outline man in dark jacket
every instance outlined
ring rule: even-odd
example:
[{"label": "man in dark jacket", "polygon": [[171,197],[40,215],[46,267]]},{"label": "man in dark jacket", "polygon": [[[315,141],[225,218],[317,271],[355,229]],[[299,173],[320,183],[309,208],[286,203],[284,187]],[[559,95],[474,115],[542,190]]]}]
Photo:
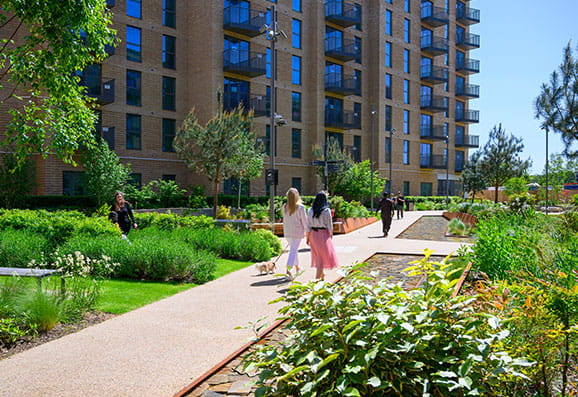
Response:
[{"label": "man in dark jacket", "polygon": [[390,229],[391,224],[394,211],[394,204],[393,200],[389,198],[387,193],[384,192],[382,198],[378,204],[376,212],[376,216],[381,210],[381,215],[383,231],[384,237],[387,237]]}]

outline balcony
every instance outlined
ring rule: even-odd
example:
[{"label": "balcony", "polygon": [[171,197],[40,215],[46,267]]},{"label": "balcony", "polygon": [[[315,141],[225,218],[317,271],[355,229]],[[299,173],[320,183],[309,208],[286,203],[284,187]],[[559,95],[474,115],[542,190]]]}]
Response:
[{"label": "balcony", "polygon": [[470,74],[479,73],[480,71],[480,64],[479,60],[478,60],[467,58],[463,59],[458,59],[456,63],[456,72],[462,73],[465,74]]},{"label": "balcony", "polygon": [[428,3],[423,3],[421,9],[421,21],[423,24],[433,28],[449,24],[449,14],[444,8],[432,6],[432,5]]},{"label": "balcony", "polygon": [[461,173],[464,169],[465,165],[465,161],[463,160],[458,160],[456,159],[454,167],[454,169],[456,173]]},{"label": "balcony", "polygon": [[260,30],[266,23],[266,16],[265,11],[250,9],[243,7],[241,3],[232,5],[224,9],[224,29],[251,37],[254,37],[261,34]]},{"label": "balcony", "polygon": [[361,23],[362,17],[360,9],[356,8],[353,3],[347,3],[342,0],[327,0],[325,3],[325,20],[346,28]]},{"label": "balcony", "polygon": [[325,90],[333,93],[346,96],[351,95],[361,95],[361,81],[353,75],[344,75],[340,73],[329,73],[325,75]]},{"label": "balcony", "polygon": [[465,84],[461,85],[457,85],[455,94],[457,97],[466,98],[479,98],[479,85],[469,84]]},{"label": "balcony", "polygon": [[255,77],[266,73],[266,57],[265,53],[261,53],[241,50],[233,49],[223,51],[223,68],[225,72],[235,73],[251,77]]},{"label": "balcony", "polygon": [[422,154],[420,157],[420,168],[437,169],[446,169],[447,161],[445,155]]},{"label": "balcony", "polygon": [[439,140],[445,140],[447,134],[447,130],[444,126],[440,125],[436,125],[422,124],[420,127],[420,139]]},{"label": "balcony", "polygon": [[421,65],[421,80],[428,83],[433,84],[439,84],[448,82],[449,70],[448,68],[443,66],[427,65]]},{"label": "balcony", "polygon": [[89,74],[81,74],[79,84],[87,88],[86,94],[90,97],[95,98],[97,103],[101,105],[104,105],[112,103],[115,101],[115,79],[111,79],[100,83],[98,82],[104,80],[101,78],[95,78]]},{"label": "balcony", "polygon": [[466,25],[470,25],[475,24],[480,22],[480,10],[468,7],[459,7],[457,10],[456,21],[462,24]]},{"label": "balcony", "polygon": [[356,47],[354,40],[350,39],[341,39],[339,38],[331,37],[325,39],[325,55],[345,62],[353,60],[359,58],[361,55],[361,49]]},{"label": "balcony", "polygon": [[456,35],[456,46],[464,50],[468,50],[475,49],[480,47],[480,36],[476,34],[470,33],[461,33]]},{"label": "balcony", "polygon": [[109,147],[109,149],[114,150],[115,148],[115,127],[102,127],[102,131],[101,135],[104,141],[106,141]]},{"label": "balcony", "polygon": [[257,117],[266,116],[270,114],[270,100],[269,96],[263,95],[252,95],[248,92],[225,92],[223,95],[223,110],[228,111],[234,110],[240,105],[244,108],[245,113],[252,109],[254,110],[254,116]]},{"label": "balcony", "polygon": [[447,54],[449,50],[448,40],[442,37],[427,35],[421,37],[421,51],[429,55],[434,56],[440,55]]},{"label": "balcony", "polygon": [[456,122],[471,123],[478,123],[479,121],[479,111],[475,110],[456,110],[456,114],[455,119]]},{"label": "balcony", "polygon": [[471,135],[457,135],[455,139],[455,147],[466,148],[478,148],[479,146],[479,136]]},{"label": "balcony", "polygon": [[325,126],[330,127],[342,129],[361,129],[361,118],[359,114],[352,111],[332,109],[325,109]]},{"label": "balcony", "polygon": [[448,106],[449,101],[447,97],[431,95],[422,95],[420,99],[420,105],[422,110],[433,112],[443,112],[448,111],[449,105]]}]

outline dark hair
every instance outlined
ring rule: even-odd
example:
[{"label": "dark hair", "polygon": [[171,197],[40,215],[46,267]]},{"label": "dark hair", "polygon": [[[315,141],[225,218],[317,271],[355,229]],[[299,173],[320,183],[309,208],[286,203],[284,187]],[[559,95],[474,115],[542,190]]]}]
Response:
[{"label": "dark hair", "polygon": [[313,211],[313,217],[318,218],[324,210],[329,208],[329,206],[326,194],[323,192],[319,192],[316,196],[313,203],[312,207]]}]

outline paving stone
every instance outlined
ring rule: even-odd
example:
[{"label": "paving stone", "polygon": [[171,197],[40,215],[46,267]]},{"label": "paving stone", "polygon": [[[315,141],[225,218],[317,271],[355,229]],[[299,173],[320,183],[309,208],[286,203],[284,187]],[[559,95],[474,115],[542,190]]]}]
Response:
[{"label": "paving stone", "polygon": [[210,389],[215,392],[226,393],[228,392],[231,386],[231,383],[226,382],[228,383],[223,383],[216,385],[211,386]]},{"label": "paving stone", "polygon": [[232,384],[230,390],[229,388],[229,393],[232,393],[246,395],[250,393],[252,388],[252,382],[251,382],[247,380],[239,380],[241,381],[237,381]]},{"label": "paving stone", "polygon": [[209,387],[208,383],[205,382],[200,385],[191,393],[191,397],[198,397],[202,395]]},{"label": "paving stone", "polygon": [[211,385],[216,385],[228,382],[228,375],[226,370],[224,373],[213,376],[208,380],[208,384]]},{"label": "paving stone", "polygon": [[210,390],[206,390],[201,396],[202,397],[221,397],[225,395],[226,394],[217,393]]}]

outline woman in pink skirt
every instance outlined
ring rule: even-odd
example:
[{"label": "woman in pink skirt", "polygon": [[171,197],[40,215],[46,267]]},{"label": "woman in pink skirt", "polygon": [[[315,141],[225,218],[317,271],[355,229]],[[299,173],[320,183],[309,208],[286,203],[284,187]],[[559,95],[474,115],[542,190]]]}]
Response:
[{"label": "woman in pink skirt", "polygon": [[308,211],[307,216],[308,220],[306,237],[307,243],[311,249],[311,266],[316,268],[316,278],[320,280],[324,280],[324,269],[332,269],[338,266],[337,258],[332,240],[333,230],[332,218],[326,194],[320,191],[316,196],[312,206]]}]

